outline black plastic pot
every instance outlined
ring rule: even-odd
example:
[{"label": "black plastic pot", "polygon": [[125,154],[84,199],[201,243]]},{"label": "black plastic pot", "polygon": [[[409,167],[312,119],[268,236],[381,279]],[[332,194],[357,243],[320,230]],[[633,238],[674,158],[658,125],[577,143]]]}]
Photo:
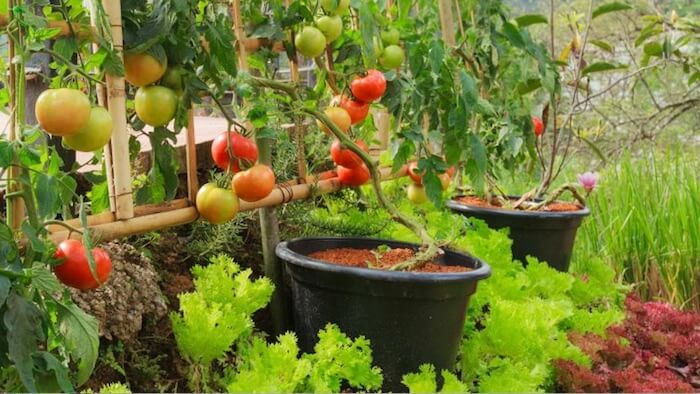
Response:
[{"label": "black plastic pot", "polygon": [[489,227],[495,229],[510,228],[510,236],[513,241],[512,246],[513,257],[526,264],[526,256],[530,255],[558,270],[564,272],[568,271],[577,230],[584,218],[590,214],[590,210],[586,207],[578,211],[564,212],[530,211],[478,207],[466,205],[454,200],[447,201],[447,206],[454,211],[468,217],[474,217],[485,221]]},{"label": "black plastic pot", "polygon": [[477,282],[489,276],[491,271],[487,264],[469,255],[447,250],[437,263],[470,267],[473,271],[456,273],[434,273],[400,272],[360,268],[332,264],[306,257],[316,251],[340,248],[373,249],[381,245],[397,248],[418,248],[415,244],[369,238],[306,238],[280,243],[276,249],[277,256],[284,261],[291,280],[294,328],[303,351],[312,351],[317,339],[317,332],[330,322],[336,324],[351,337],[363,335],[370,340],[375,364],[383,369],[385,391],[405,392],[406,388],[401,383],[403,374],[416,371],[422,363],[432,363],[438,370],[454,368],[469,299],[476,290]]}]

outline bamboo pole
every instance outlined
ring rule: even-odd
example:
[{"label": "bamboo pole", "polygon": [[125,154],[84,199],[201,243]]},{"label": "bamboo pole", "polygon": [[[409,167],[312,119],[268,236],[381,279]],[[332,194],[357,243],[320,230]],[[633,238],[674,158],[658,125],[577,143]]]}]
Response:
[{"label": "bamboo pole", "polygon": [[240,2],[239,0],[233,0],[232,3],[233,27],[237,42],[237,48],[238,52],[239,64],[240,68],[247,71],[248,69],[246,42],[246,37],[242,22]]},{"label": "bamboo pole", "polygon": [[448,46],[454,47],[456,43],[456,38],[454,22],[454,18],[451,0],[438,0],[439,6],[439,10],[441,27],[443,39]]},{"label": "bamboo pole", "polygon": [[188,197],[190,201],[194,201],[199,187],[197,168],[197,149],[195,137],[195,133],[194,114],[193,109],[189,108],[188,113],[187,138],[185,150],[186,152],[186,167],[187,175]]},{"label": "bamboo pole", "polygon": [[[124,77],[106,74],[107,90],[107,100],[114,127],[114,131],[108,147],[110,153],[107,163],[107,169],[112,173],[114,184],[114,194],[110,196],[114,201],[115,211],[117,219],[128,219],[134,217],[134,211],[131,181],[131,169],[129,159],[129,132],[127,127],[126,110],[126,90]],[[113,0],[103,0],[104,9],[109,17],[112,33],[113,44],[120,58],[123,58],[123,37],[121,15],[121,2]]]},{"label": "bamboo pole", "polygon": [[[140,234],[158,230],[169,227],[190,223],[198,219],[199,215],[195,207],[185,207],[177,209],[143,215],[129,219],[93,225],[89,226],[91,233],[100,242],[108,241],[126,236]],[[272,193],[262,200],[252,203],[241,201],[240,206],[240,212],[262,208],[273,207],[299,200],[303,200],[318,195],[336,192],[345,187],[340,183],[337,177],[310,184],[300,184],[292,186],[275,188]],[[50,237],[54,242],[58,243],[68,238],[79,238],[80,234],[63,229],[52,233]],[[390,168],[381,168],[382,182],[407,175],[405,165],[399,172],[392,174]],[[78,223],[77,229],[81,230]]]},{"label": "bamboo pole", "polygon": [[[24,75],[17,75],[17,65],[13,64],[16,51],[14,40],[9,37],[8,60],[9,68],[8,83],[10,91],[10,107],[11,109],[8,136],[8,141],[19,141],[21,137],[21,132],[18,132],[17,115],[18,107],[25,104],[17,99],[17,78],[24,78]],[[18,231],[25,216],[25,208],[23,199],[16,196],[11,198],[6,198],[6,217],[8,226],[14,231]],[[6,194],[20,191],[22,186],[18,179],[21,173],[21,169],[16,166],[11,166],[8,171],[10,180],[6,184]],[[10,1],[9,5],[11,10],[13,6],[14,2]],[[12,19],[12,14],[10,14],[10,19]]]},{"label": "bamboo pole", "polygon": [[[295,141],[296,147],[297,171],[297,175],[299,179],[305,179],[307,175],[307,168],[305,155],[304,136],[306,131],[306,127],[302,123],[301,117],[295,117],[294,132],[293,137]],[[295,52],[295,56],[289,59],[291,79],[295,85],[300,81],[298,58]],[[290,29],[289,36],[290,42],[294,42],[294,31]],[[285,0],[285,4],[288,8],[290,4],[290,0]]]}]

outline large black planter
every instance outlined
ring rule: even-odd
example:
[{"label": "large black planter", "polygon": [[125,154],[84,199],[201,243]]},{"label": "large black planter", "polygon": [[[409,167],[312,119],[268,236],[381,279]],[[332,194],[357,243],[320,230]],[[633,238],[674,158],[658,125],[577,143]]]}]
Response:
[{"label": "large black planter", "polygon": [[558,270],[564,272],[568,271],[577,230],[584,218],[590,214],[590,210],[586,207],[578,211],[564,212],[530,211],[477,207],[463,204],[455,200],[447,201],[447,206],[454,211],[468,217],[474,217],[485,221],[489,227],[495,229],[510,228],[510,236],[513,241],[512,246],[513,257],[526,264],[526,256],[530,255]]},{"label": "large black planter", "polygon": [[375,364],[381,367],[384,375],[384,391],[405,392],[406,388],[401,383],[402,374],[416,371],[422,363],[432,363],[438,370],[454,368],[469,299],[476,290],[477,282],[489,276],[491,271],[488,265],[472,256],[448,250],[438,261],[447,265],[469,266],[473,271],[456,273],[427,273],[386,271],[335,265],[307,257],[311,252],[339,248],[373,249],[381,245],[387,245],[393,248],[418,248],[415,244],[369,238],[306,238],[280,243],[276,249],[277,256],[284,261],[291,280],[294,328],[303,351],[312,351],[317,339],[317,332],[330,322],[336,324],[351,337],[363,335],[370,340]]}]

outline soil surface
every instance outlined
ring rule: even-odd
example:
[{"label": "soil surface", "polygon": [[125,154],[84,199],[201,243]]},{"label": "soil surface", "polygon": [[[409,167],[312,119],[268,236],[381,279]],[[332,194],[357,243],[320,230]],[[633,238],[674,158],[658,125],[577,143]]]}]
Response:
[{"label": "soil surface", "polygon": [[[457,202],[467,205],[476,207],[509,209],[504,207],[496,201],[490,203],[479,197],[475,196],[464,196],[456,199]],[[560,202],[553,202],[544,207],[541,211],[550,212],[568,212],[577,211],[583,209],[580,205],[574,203]]]},{"label": "soil surface", "polygon": [[[415,250],[404,248],[389,249],[383,253],[377,250],[345,248],[338,248],[314,252],[307,257],[309,257],[334,264],[355,267],[387,270],[393,266],[411,259],[415,256]],[[459,272],[464,272],[471,271],[471,268],[460,266],[449,266],[432,263],[423,264],[416,272],[440,273]]]}]

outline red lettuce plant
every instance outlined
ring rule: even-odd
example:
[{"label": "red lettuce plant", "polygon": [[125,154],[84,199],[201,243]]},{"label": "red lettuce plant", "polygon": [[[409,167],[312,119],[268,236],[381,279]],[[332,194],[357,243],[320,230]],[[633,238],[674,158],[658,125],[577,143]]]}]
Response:
[{"label": "red lettuce plant", "polygon": [[667,304],[655,302],[642,303],[636,295],[629,295],[626,301],[627,319],[620,325],[609,327],[606,338],[591,333],[587,334],[570,333],[569,339],[586,353],[593,363],[590,369],[568,360],[557,360],[555,363],[560,391],[569,392],[693,392],[700,389],[700,314],[680,311]]}]

